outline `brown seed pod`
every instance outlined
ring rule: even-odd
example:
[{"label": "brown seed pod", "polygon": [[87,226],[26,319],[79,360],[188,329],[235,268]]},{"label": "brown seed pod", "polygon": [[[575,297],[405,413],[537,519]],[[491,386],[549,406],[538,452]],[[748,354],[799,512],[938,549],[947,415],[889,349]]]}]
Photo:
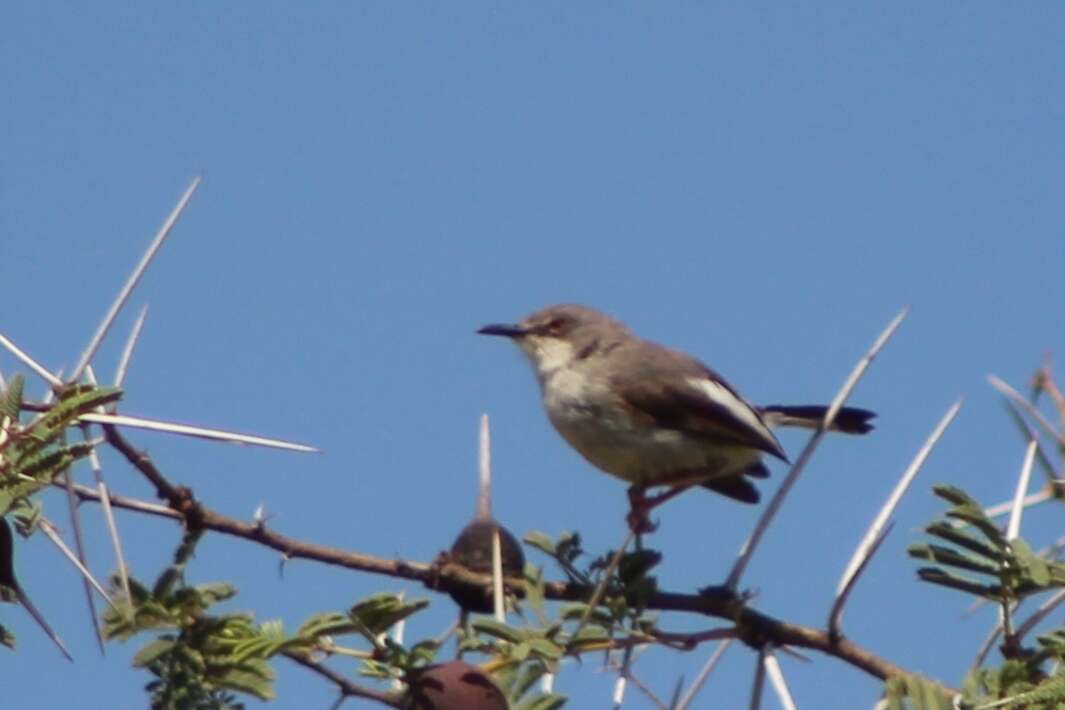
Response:
[{"label": "brown seed pod", "polygon": [[[472,571],[485,574],[492,574],[492,540],[495,530],[499,529],[502,567],[504,577],[522,577],[525,561],[520,542],[508,531],[494,519],[476,518],[462,530],[452,546],[449,557],[453,561]],[[450,590],[450,594],[457,604],[465,610],[480,613],[490,613],[494,610],[491,595],[487,590],[479,588]]]},{"label": "brown seed pod", "polygon": [[412,676],[403,706],[406,710],[508,710],[509,706],[505,696],[486,673],[476,666],[458,660],[426,667]]}]

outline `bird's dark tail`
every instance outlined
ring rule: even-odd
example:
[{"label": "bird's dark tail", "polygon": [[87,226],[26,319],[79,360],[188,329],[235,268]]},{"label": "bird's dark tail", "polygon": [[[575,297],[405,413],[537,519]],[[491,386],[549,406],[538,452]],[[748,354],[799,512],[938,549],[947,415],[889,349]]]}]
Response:
[{"label": "bird's dark tail", "polygon": [[[770,426],[790,426],[817,429],[829,407],[820,405],[807,405],[793,406],[769,405],[761,408],[762,415]],[[870,421],[877,413],[860,408],[842,407],[837,414],[830,430],[851,434],[865,434],[874,428]]]}]

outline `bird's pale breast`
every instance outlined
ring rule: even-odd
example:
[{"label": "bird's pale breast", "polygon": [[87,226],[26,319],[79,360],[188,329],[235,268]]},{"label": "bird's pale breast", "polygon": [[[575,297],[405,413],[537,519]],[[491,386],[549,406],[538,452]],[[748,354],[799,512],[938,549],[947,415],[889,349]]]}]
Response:
[{"label": "bird's pale breast", "polygon": [[760,456],[755,449],[713,441],[704,436],[667,428],[626,415],[624,407],[614,400],[609,388],[584,375],[580,370],[571,368],[557,371],[543,381],[543,402],[551,423],[568,443],[597,468],[629,482],[650,485],[697,482],[741,472],[757,461]]}]

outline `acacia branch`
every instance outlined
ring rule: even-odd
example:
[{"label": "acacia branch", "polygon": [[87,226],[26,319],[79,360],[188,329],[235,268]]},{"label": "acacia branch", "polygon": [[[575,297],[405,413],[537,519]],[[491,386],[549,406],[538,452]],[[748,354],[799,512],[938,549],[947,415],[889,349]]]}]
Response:
[{"label": "acacia branch", "polygon": [[[189,489],[171,484],[145,453],[138,450],[113,427],[104,426],[107,441],[155,486],[161,497],[169,503],[170,508],[111,494],[112,506],[137,512],[182,520],[186,526],[210,530],[255,542],[280,552],[287,558],[311,560],[330,565],[419,582],[430,590],[441,592],[472,587],[491,589],[491,575],[475,573],[443,557],[434,563],[389,559],[314,543],[283,535],[267,528],[263,521],[247,522],[215,512],[196,501]],[[854,643],[847,638],[834,636],[827,631],[784,621],[750,608],[734,595],[717,589],[709,589],[698,595],[657,590],[645,600],[645,609],[685,612],[728,620],[736,626],[738,636],[753,648],[762,648],[767,643],[811,649],[836,658],[881,680],[909,673],[903,668]],[[544,597],[558,601],[586,601],[593,590],[591,586],[560,582],[550,582],[545,585]],[[95,490],[79,486],[74,491],[83,500],[100,502],[100,494]],[[521,585],[511,580],[514,591],[521,592]]]}]

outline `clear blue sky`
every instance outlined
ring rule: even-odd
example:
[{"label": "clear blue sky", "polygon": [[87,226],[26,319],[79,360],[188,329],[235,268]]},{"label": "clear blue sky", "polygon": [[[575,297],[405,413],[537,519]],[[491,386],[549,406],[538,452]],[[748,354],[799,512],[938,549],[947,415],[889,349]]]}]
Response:
[{"label": "clear blue sky", "polygon": [[[71,366],[127,273],[193,174],[206,181],[134,299],[152,308],[129,381],[124,411],[306,440],[326,453],[306,457],[133,433],[166,471],[220,510],[246,518],[263,502],[282,532],[368,553],[426,561],[447,546],[473,510],[478,415],[492,416],[497,515],[516,532],[580,530],[593,550],[617,545],[623,535],[624,488],[570,453],[542,416],[529,369],[511,347],[473,335],[481,323],[511,320],[550,302],[579,301],[610,311],[645,335],[703,357],[755,402],[827,401],[879,330],[907,303],[913,313],[853,398],[881,413],[875,436],[827,442],[769,534],[747,577],[762,610],[790,620],[822,625],[839,574],[870,518],[938,418],[962,394],[966,407],[898,512],[898,525],[852,600],[845,628],[855,640],[905,666],[957,684],[994,617],[990,611],[960,621],[967,599],[918,583],[903,550],[941,509],[928,492],[931,482],[952,481],[990,503],[1011,495],[1023,447],[984,378],[991,371],[1020,386],[1048,351],[1062,354],[1065,161],[1065,11],[1059,3],[806,4],[595,4],[187,3],[172,5],[11,2],[0,12],[3,158],[0,186],[0,257],[5,295],[0,330],[51,367]],[[147,675],[127,668],[136,644],[96,653],[73,572],[39,535],[18,548],[20,578],[78,658],[69,667],[16,607],[3,606],[2,622],[18,634],[19,652],[0,654],[5,698],[12,707],[140,708]],[[420,589],[300,562],[277,574],[277,555],[219,538],[201,546],[190,580],[231,579],[244,590],[233,605],[294,627],[313,611],[341,609],[371,590]],[[720,581],[759,510],[696,491],[661,511],[662,586],[681,591]],[[879,686],[856,670],[815,655],[813,664],[781,661],[802,707],[869,707]],[[136,574],[153,579],[178,539],[174,525],[125,515],[119,520]],[[745,705],[754,661],[747,649],[733,649],[705,692],[719,708]],[[701,666],[710,648],[689,654],[648,652],[636,671],[662,695]],[[334,692],[301,669],[280,662],[279,708],[325,707]],[[558,681],[576,708],[605,706],[612,680],[591,661]],[[453,617],[449,601],[432,595],[436,609],[407,628],[412,637],[436,635]],[[112,456],[106,473],[117,490],[148,497],[147,486]],[[99,516],[88,509],[94,569],[112,569]],[[108,377],[134,313],[131,308],[97,362]],[[1025,524],[1037,545],[1061,530],[1047,510]],[[709,628],[713,621],[677,617],[662,622],[671,631]],[[60,498],[49,498],[46,512],[66,525]],[[785,447],[796,453],[804,436],[784,433]]]}]

